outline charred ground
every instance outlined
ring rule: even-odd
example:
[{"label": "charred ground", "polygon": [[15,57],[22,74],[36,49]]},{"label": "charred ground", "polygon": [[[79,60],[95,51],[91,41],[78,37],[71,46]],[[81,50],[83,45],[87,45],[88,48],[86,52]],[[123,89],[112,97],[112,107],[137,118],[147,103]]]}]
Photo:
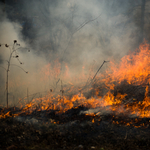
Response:
[{"label": "charred ground", "polygon": [[[13,117],[13,113],[16,111],[19,111],[19,109],[10,108],[12,117],[8,117],[1,119],[0,130],[1,140],[0,149],[5,149],[9,150],[16,149],[37,149],[41,150],[52,149],[74,149],[82,149],[89,150],[87,149],[108,150],[113,150],[111,149],[119,150],[134,149],[141,150],[145,150],[149,149],[150,143],[150,128],[149,124],[150,118],[131,118],[122,114],[118,116],[113,113],[106,115],[91,115],[81,114],[80,111],[85,111],[88,109],[80,105],[80,107],[71,109],[64,113],[58,115],[56,111],[35,111],[29,115],[22,114],[18,117]],[[143,127],[139,126],[144,123]]]}]

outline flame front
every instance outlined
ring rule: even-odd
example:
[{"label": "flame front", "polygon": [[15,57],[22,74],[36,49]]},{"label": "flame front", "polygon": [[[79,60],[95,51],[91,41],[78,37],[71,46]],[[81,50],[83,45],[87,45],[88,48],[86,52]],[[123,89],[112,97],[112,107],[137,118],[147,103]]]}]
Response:
[{"label": "flame front", "polygon": [[[89,108],[106,108],[117,113],[125,113],[134,114],[140,117],[150,117],[150,88],[149,84],[150,82],[150,45],[146,43],[141,44],[139,48],[134,52],[130,52],[130,54],[125,56],[121,59],[120,63],[118,64],[113,61],[111,61],[108,69],[102,74],[98,76],[95,84],[98,85],[94,90],[97,91],[93,95],[88,98],[81,93],[72,96],[72,99],[68,96],[63,95],[59,95],[55,97],[50,93],[42,98],[38,98],[34,99],[24,107],[23,111],[28,111],[29,114],[34,110],[58,110],[58,114],[64,112],[74,107],[77,107],[82,105]],[[143,99],[141,99],[131,95],[129,96],[130,91],[123,93],[119,92],[119,87],[122,85],[124,89],[124,81],[130,88],[130,85],[134,86],[139,87],[145,88],[145,94]],[[67,77],[69,79],[71,79],[69,69],[67,65],[65,66],[66,70],[65,73]],[[59,76],[60,72],[60,64],[56,70],[55,68],[56,76]],[[100,86],[106,89],[105,95],[100,94],[102,89],[98,87]],[[86,78],[84,72],[85,67],[83,67],[82,74],[79,78]],[[50,70],[47,71],[49,72],[45,72],[45,76],[50,74]],[[67,81],[72,84],[72,81],[75,80],[73,77],[72,80]],[[67,92],[71,91],[75,87],[71,87]],[[5,116],[10,114],[8,112]],[[88,89],[89,91],[92,89]],[[116,93],[115,95],[115,91],[117,91]]]}]

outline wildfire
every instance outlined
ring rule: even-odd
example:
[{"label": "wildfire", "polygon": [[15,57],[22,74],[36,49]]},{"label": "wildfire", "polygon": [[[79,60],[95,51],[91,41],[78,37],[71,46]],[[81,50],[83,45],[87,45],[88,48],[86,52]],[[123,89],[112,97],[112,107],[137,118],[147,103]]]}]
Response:
[{"label": "wildfire", "polygon": [[149,57],[150,55],[150,49],[149,44],[145,43],[140,45],[139,49],[138,49],[134,52],[133,52],[128,55],[124,56],[121,60],[120,64],[116,64],[113,62],[111,62],[110,68],[109,73],[110,71],[111,78],[109,78],[109,82],[111,79],[111,83],[115,81],[116,81],[119,83],[120,83],[124,80],[125,80],[130,84],[134,84],[139,85],[144,84],[148,84],[150,80],[149,78],[150,72],[150,65],[149,67],[150,61]]},{"label": "wildfire", "polygon": [[[119,114],[120,113],[128,113],[142,118],[145,117],[150,118],[150,85],[149,87],[150,79],[150,46],[146,42],[142,44],[136,51],[132,52],[128,55],[124,56],[121,60],[119,64],[118,64],[113,61],[110,62],[110,66],[105,72],[105,73],[100,75],[98,79],[96,84],[102,85],[107,91],[105,95],[101,95],[101,92],[99,86],[96,87],[94,95],[93,95],[88,98],[81,93],[74,95],[70,98],[69,96],[61,95],[54,97],[50,94],[46,95],[45,97],[39,98],[34,99],[24,107],[23,111],[30,113],[35,110],[39,111],[40,110],[58,110],[58,113],[62,113],[68,110],[82,105],[88,108],[98,108],[105,107],[109,106],[108,110],[114,111]],[[50,69],[46,69],[45,75],[46,77],[55,73],[57,77],[60,73],[60,65],[58,62],[58,68],[55,68],[52,73]],[[135,95],[137,91],[131,92],[133,86],[139,89],[140,88],[145,89],[143,99]],[[71,79],[69,69],[67,65],[65,66],[66,70],[65,73],[68,79]],[[85,67],[82,67],[83,71],[81,76],[80,74],[80,78],[82,77],[86,78],[85,73]],[[120,90],[120,86],[122,89],[126,86],[130,88],[128,90]],[[0,116],[1,117],[5,117],[9,115],[9,112]],[[72,84],[70,85],[74,84],[71,80],[67,82]],[[67,92],[71,91],[73,90],[72,86]],[[119,124],[119,122],[114,121],[114,123]],[[49,63],[46,67],[50,67]],[[130,122],[125,125],[130,125]],[[94,122],[94,119],[91,121]],[[44,70],[41,71],[44,72]]]}]

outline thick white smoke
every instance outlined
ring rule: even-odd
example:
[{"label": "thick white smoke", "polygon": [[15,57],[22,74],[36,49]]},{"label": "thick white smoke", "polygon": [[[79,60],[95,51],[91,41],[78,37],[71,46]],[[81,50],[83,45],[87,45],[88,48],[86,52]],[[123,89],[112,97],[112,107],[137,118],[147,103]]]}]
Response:
[{"label": "thick white smoke", "polygon": [[[6,1],[5,8],[5,12],[1,12],[1,14],[6,15],[1,19],[0,28],[0,44],[4,44],[13,45],[13,41],[17,40],[22,46],[30,49],[30,54],[26,51],[18,51],[20,61],[23,62],[23,65],[18,64],[17,60],[12,58],[11,64],[12,63],[17,65],[30,73],[26,74],[23,70],[12,65],[9,74],[9,97],[10,101],[14,99],[16,104],[18,102],[18,98],[23,98],[28,94],[32,94],[38,92],[48,91],[57,87],[58,91],[61,89],[61,79],[64,85],[70,84],[70,79],[79,78],[82,72],[84,71],[86,82],[89,76],[93,76],[104,60],[109,60],[113,57],[118,60],[136,45],[136,38],[132,38],[132,33],[136,32],[137,28],[133,22],[127,24],[128,20],[128,17],[126,13],[130,7],[128,2],[124,2],[124,6],[117,0],[113,1],[95,0],[94,1],[88,0],[65,0],[61,1],[45,0],[38,0],[36,1],[18,1],[18,7],[15,6],[14,8],[9,5],[9,1]],[[0,48],[1,69],[0,73],[1,83],[1,103],[5,102],[5,92],[6,71],[2,67],[7,68],[7,61],[10,54],[9,49],[2,45]],[[20,16],[13,19],[10,14],[18,12]],[[63,73],[67,74],[67,68],[69,68],[69,78],[65,78]],[[71,81],[74,86],[77,82]],[[20,5],[20,11],[18,8]],[[58,87],[56,86],[58,82]]]}]

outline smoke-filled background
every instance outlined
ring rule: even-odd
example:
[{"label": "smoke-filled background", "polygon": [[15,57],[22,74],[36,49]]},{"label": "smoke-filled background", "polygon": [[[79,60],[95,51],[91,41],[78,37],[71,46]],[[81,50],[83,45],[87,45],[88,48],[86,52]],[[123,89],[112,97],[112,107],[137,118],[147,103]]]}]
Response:
[{"label": "smoke-filled background", "polygon": [[[14,53],[11,58],[11,62],[9,74],[9,103],[16,105],[19,99],[38,92],[40,93],[47,92],[51,89],[59,92],[62,86],[73,86],[84,85],[89,77],[93,77],[95,73],[104,60],[114,60],[119,61],[121,57],[128,53],[129,51],[133,51],[137,48],[144,38],[149,41],[150,29],[149,23],[150,19],[149,6],[149,1],[139,0],[135,1],[131,0],[83,0],[8,0],[2,0],[0,8],[1,18],[0,27],[0,84],[0,104],[6,104],[6,71],[8,66],[8,62],[13,46],[15,40],[23,47],[17,50],[18,47],[16,45],[17,54]],[[5,47],[6,43],[10,47]],[[105,65],[105,69],[110,65]],[[16,59],[16,54],[19,58]]]}]

